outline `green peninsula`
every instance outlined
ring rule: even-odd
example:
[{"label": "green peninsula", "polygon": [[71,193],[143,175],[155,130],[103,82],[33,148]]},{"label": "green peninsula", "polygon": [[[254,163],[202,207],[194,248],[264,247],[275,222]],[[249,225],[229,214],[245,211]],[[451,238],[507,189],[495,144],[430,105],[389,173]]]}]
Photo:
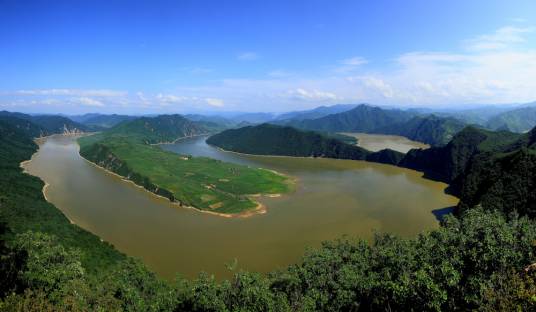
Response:
[{"label": "green peninsula", "polygon": [[221,161],[203,157],[193,157],[165,151],[150,143],[159,143],[157,139],[164,141],[172,141],[179,138],[204,134],[206,130],[201,126],[178,115],[149,118],[143,118],[116,126],[108,131],[79,139],[80,155],[86,159],[135,183],[156,194],[164,197],[183,206],[192,207],[201,210],[224,215],[247,213],[263,207],[252,198],[252,195],[268,194],[275,195],[290,191],[290,180],[286,177],[268,170],[227,163]]}]

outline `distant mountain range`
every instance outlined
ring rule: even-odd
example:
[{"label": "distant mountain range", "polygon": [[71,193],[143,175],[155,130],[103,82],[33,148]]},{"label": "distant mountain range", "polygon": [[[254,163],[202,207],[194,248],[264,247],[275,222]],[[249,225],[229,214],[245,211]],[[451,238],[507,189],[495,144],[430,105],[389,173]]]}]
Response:
[{"label": "distant mountain range", "polygon": [[99,114],[94,113],[90,114],[87,114],[75,116],[67,116],[72,120],[85,125],[88,126],[103,128],[110,128],[124,121],[132,120],[138,118],[138,116],[123,115],[113,114],[108,115],[104,114]]},{"label": "distant mountain range", "polygon": [[519,108],[501,113],[489,119],[486,123],[486,127],[490,129],[497,130],[505,130],[522,133],[528,131],[533,128],[536,124],[536,106],[525,107]]},{"label": "distant mountain range", "polygon": [[114,127],[102,133],[107,136],[127,136],[130,138],[136,138],[144,143],[152,144],[157,143],[171,142],[179,138],[205,134],[211,132],[208,128],[202,124],[190,120],[178,114],[172,115],[161,115],[154,117],[142,117],[121,123]]},{"label": "distant mountain range", "polygon": [[326,106],[322,106],[309,110],[297,111],[285,113],[278,115],[275,119],[275,121],[282,121],[285,123],[292,121],[298,121],[308,119],[316,119],[324,117],[333,114],[341,113],[355,108],[358,104],[336,104],[338,105]]},{"label": "distant mountain range", "polygon": [[90,131],[93,130],[87,126],[74,121],[66,117],[55,115],[30,115],[21,113],[2,111],[0,111],[0,119],[5,121],[13,126],[23,130],[27,133],[34,137],[37,137],[63,133],[74,133]]},{"label": "distant mountain range", "polygon": [[404,136],[410,139],[433,145],[439,145],[446,144],[452,138],[454,134],[461,130],[465,125],[464,123],[451,117],[441,117],[433,115],[418,115],[413,111],[406,111],[395,109],[385,109],[364,104],[361,104],[349,110],[315,119],[311,119],[295,120],[295,119],[279,121],[278,124],[283,124],[301,129],[331,132],[356,132],[397,135]]},{"label": "distant mountain range", "polygon": [[376,129],[390,125],[405,122],[415,115],[402,110],[388,110],[373,106],[362,104],[354,108],[340,113],[332,114],[316,119],[309,119],[294,121],[289,121],[286,125],[292,126],[297,128],[320,131],[331,132],[370,132]]}]

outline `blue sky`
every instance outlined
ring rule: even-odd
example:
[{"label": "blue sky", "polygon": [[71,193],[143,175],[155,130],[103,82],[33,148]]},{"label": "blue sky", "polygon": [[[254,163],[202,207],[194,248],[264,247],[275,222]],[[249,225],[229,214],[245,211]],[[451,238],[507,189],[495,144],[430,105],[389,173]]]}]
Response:
[{"label": "blue sky", "polygon": [[396,106],[453,106],[473,104],[528,102],[536,100],[536,1],[202,1],[30,1],[0,0],[0,108],[15,111],[56,113],[113,112],[122,113],[199,112],[216,110],[239,111],[287,111],[340,103],[362,103]]}]

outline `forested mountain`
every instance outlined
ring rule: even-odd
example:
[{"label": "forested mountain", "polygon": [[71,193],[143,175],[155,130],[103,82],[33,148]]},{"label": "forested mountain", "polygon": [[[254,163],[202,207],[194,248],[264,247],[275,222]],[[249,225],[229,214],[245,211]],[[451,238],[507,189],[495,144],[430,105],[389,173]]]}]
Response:
[{"label": "forested mountain", "polygon": [[499,114],[490,119],[486,124],[486,127],[496,130],[505,130],[522,133],[527,131],[531,129],[536,126],[536,107],[534,106],[525,107],[519,108],[505,112]]},{"label": "forested mountain", "polygon": [[208,144],[214,145],[226,150],[250,154],[263,155],[276,155],[310,157],[320,157],[344,159],[367,160],[381,162],[396,163],[401,159],[403,154],[395,151],[387,151],[385,150],[373,153],[355,145],[347,144],[339,140],[316,132],[299,130],[291,127],[268,124],[262,124],[257,126],[249,126],[237,129],[230,129],[212,136],[207,139]]},{"label": "forested mountain", "polygon": [[330,132],[370,132],[389,125],[405,122],[415,115],[406,111],[391,109],[393,110],[389,110],[363,104],[352,109],[341,113],[333,114],[317,119],[310,119],[291,122],[287,124],[290,126],[310,130]]},{"label": "forested mountain", "polygon": [[[89,131],[91,130],[90,128],[65,117],[57,115],[30,115],[19,113],[15,113],[4,111],[0,111],[0,118],[5,117],[14,117],[28,121],[35,125],[39,127],[40,134],[37,136],[44,136],[53,134],[64,133],[73,133]],[[31,130],[35,131],[35,129]],[[33,135],[35,135],[34,131]]]},{"label": "forested mountain", "polygon": [[235,115],[229,116],[229,120],[230,119],[236,123],[240,123],[245,122],[253,124],[257,124],[264,123],[270,121],[274,119],[276,115],[272,113],[264,113],[260,112],[258,113],[240,113]]},{"label": "forested mountain", "polygon": [[103,128],[110,128],[122,122],[127,121],[133,120],[139,117],[135,116],[124,115],[112,114],[108,115],[102,114],[87,114],[82,116],[70,117],[70,118],[79,122],[85,125]]},{"label": "forested mountain", "polygon": [[536,184],[536,128],[525,134],[516,134],[505,131],[494,132],[472,127],[467,127],[455,136],[451,142],[445,146],[432,148],[425,150],[411,150],[398,165],[418,170],[424,171],[427,176],[441,180],[451,184],[450,191],[460,197],[459,211],[466,210],[477,205],[481,205],[490,209],[495,209],[509,213],[514,211],[532,217],[536,217],[536,195],[534,191]]},{"label": "forested mountain", "polygon": [[317,119],[328,115],[340,113],[351,110],[357,106],[356,104],[336,104],[338,105],[326,106],[322,106],[309,110],[289,112],[278,115],[273,122],[280,124],[285,124],[292,121],[296,121],[308,119]]},{"label": "forested mountain", "polygon": [[142,117],[126,122],[119,124],[105,132],[107,136],[121,136],[136,137],[139,139],[151,144],[156,143],[171,142],[179,138],[204,134],[210,132],[207,128],[200,124],[189,120],[180,115],[176,114],[174,115],[160,115],[156,117]]},{"label": "forested mountain", "polygon": [[453,137],[457,133],[465,127],[465,123],[451,117],[441,117],[434,115],[428,115],[424,116],[417,116],[405,122],[388,125],[384,127],[378,128],[372,131],[372,133],[398,135],[403,136],[416,141],[425,143],[433,146],[444,145],[448,143]]},{"label": "forested mountain", "polygon": [[5,124],[11,125],[11,126],[20,130],[24,133],[31,137],[39,137],[43,136],[48,135],[46,131],[41,127],[32,122],[27,119],[20,118],[20,115],[24,114],[15,114],[9,115],[0,113],[0,120]]}]

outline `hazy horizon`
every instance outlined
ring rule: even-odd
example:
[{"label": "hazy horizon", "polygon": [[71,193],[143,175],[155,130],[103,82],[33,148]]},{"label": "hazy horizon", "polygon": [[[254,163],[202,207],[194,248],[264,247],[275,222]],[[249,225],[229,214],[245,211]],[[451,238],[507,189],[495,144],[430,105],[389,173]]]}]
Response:
[{"label": "hazy horizon", "polygon": [[0,34],[3,39],[0,54],[0,110],[50,114],[57,113],[70,114],[98,113],[137,114],[240,112],[286,112],[344,103],[407,108],[425,107],[438,109],[484,105],[510,105],[536,101],[536,22],[529,12],[536,12],[536,1],[520,1],[514,5],[498,1],[452,1],[447,4],[416,1],[400,3],[342,1],[335,3],[324,1],[216,2],[207,1],[153,2],[101,1],[73,3],[69,1],[33,1],[29,3],[3,0],[0,4]]}]

